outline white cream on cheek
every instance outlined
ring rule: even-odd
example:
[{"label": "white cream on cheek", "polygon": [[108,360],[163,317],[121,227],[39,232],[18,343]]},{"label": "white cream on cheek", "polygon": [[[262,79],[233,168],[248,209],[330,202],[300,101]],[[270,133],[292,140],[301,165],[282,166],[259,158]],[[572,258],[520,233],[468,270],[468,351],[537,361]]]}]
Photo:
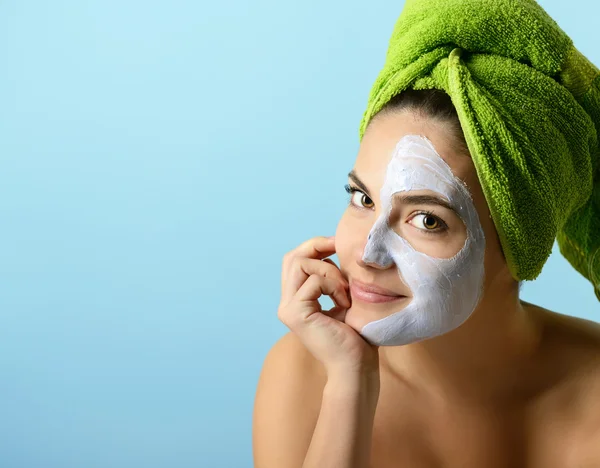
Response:
[{"label": "white cream on cheek", "polygon": [[[402,280],[410,289],[412,297],[404,308],[384,318],[367,323],[360,332],[363,337],[372,343],[381,346],[394,346],[407,344],[447,333],[461,325],[473,312],[481,297],[484,275],[485,237],[470,193],[435,150],[433,144],[425,137],[418,135],[406,135],[397,143],[387,168],[385,180],[380,192],[382,212],[370,231],[362,260],[386,267],[394,263]],[[461,250],[452,258],[435,258],[415,250],[409,242],[391,228],[388,221],[392,207],[392,198],[395,193],[411,190],[432,190],[446,199],[456,210],[466,226],[467,238]]]}]

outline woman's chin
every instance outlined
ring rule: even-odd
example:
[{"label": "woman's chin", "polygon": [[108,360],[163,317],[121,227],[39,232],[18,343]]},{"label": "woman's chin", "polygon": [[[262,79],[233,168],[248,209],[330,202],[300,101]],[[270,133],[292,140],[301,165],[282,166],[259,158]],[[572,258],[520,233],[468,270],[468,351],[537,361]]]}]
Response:
[{"label": "woman's chin", "polygon": [[402,310],[407,304],[400,306],[396,305],[396,307],[387,310],[383,310],[378,306],[371,307],[367,304],[361,304],[357,302],[353,302],[350,308],[347,309],[344,322],[359,333],[364,326],[371,322],[382,319]]}]

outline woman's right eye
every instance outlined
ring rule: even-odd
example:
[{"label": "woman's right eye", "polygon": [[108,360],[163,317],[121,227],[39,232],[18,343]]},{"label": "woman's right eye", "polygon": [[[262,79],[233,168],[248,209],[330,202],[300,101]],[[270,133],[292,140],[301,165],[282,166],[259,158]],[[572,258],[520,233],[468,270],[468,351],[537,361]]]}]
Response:
[{"label": "woman's right eye", "polygon": [[350,194],[349,204],[355,207],[360,208],[365,208],[369,209],[375,206],[373,202],[364,192],[357,188],[349,185],[345,185],[346,192]]}]

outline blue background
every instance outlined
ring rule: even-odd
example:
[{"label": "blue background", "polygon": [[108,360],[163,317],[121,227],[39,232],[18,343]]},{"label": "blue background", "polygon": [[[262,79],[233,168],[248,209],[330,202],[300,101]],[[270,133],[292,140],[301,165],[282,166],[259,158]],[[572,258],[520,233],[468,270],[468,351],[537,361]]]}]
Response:
[{"label": "blue background", "polygon": [[[315,235],[332,235],[347,200],[343,187],[358,150],[358,127],[371,86],[383,63],[389,37],[403,2],[383,1],[232,1],[228,2],[91,0],[40,2],[20,0],[0,3],[0,331],[0,468],[134,467],[252,467],[251,418],[256,384],[265,354],[287,328],[276,319],[282,254]],[[537,281],[524,284],[522,298],[561,312],[597,320],[600,310],[590,284],[561,257],[556,248]],[[590,60],[599,65],[597,22],[600,9],[591,2],[540,1]]]}]

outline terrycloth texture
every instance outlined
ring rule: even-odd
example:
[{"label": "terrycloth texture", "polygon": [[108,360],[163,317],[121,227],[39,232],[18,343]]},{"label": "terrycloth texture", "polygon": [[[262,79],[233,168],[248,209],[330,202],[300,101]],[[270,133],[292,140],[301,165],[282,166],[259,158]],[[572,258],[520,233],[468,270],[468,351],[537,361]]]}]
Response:
[{"label": "terrycloth texture", "polygon": [[518,280],[531,280],[539,275],[557,238],[561,253],[575,269],[591,281],[600,300],[600,95],[600,70],[575,48],[573,42],[551,17],[533,0],[407,0],[395,25],[386,55],[385,63],[370,92],[368,104],[360,125],[359,136],[360,141],[371,118],[395,95],[406,89],[440,89],[449,94],[456,108],[475,167],[513,277]]}]

